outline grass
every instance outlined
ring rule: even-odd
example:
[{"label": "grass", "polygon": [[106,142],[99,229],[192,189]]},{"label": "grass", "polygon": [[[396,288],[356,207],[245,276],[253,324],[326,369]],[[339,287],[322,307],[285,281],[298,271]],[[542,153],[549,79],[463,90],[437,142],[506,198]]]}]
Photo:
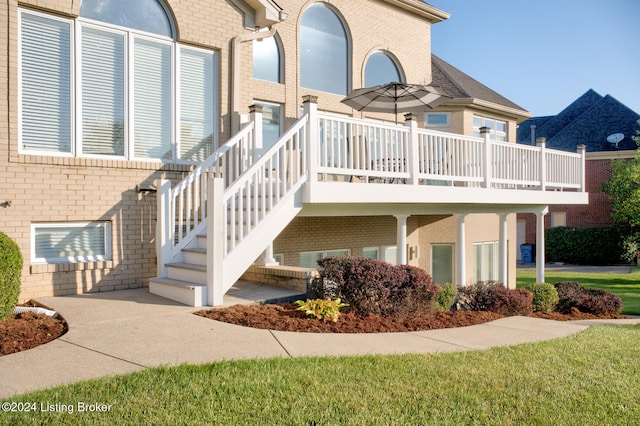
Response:
[{"label": "grass", "polygon": [[[73,407],[75,412],[0,412],[0,424],[157,424],[366,425],[442,424],[515,425],[525,424],[574,425],[631,424],[640,418],[640,360],[636,353],[640,343],[640,325],[595,327],[563,339],[488,350],[446,354],[313,358],[280,358],[261,360],[220,362],[201,366],[188,365],[150,369],[128,375],[94,380],[19,396],[10,401],[56,404]],[[82,402],[112,405],[110,411],[101,413],[77,412],[77,403]]]},{"label": "grass", "polygon": [[[579,283],[585,287],[598,288],[606,290],[619,296],[622,300],[624,304],[623,314],[632,315],[640,315],[640,267],[633,267],[631,273],[626,274],[574,272],[547,270],[545,272],[545,281],[551,284],[562,281],[574,281]],[[516,275],[517,285],[519,287],[526,284],[535,282],[536,273],[535,270],[518,270]]]}]

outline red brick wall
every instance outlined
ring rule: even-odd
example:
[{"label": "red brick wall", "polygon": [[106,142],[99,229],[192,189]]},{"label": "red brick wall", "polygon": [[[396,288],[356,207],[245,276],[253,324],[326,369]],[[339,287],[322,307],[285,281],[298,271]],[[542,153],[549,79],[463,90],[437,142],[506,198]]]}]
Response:
[{"label": "red brick wall", "polygon": [[[612,203],[608,196],[600,191],[602,183],[610,179],[611,175],[611,159],[587,159],[586,164],[586,189],[589,194],[589,204],[585,205],[553,205],[549,206],[549,212],[566,212],[566,226],[582,228],[582,227],[603,226],[613,224],[614,222],[611,216]],[[526,220],[526,243],[535,244],[536,238],[536,218],[534,214],[518,214],[518,219]],[[551,214],[545,215],[545,230],[551,226]]]}]

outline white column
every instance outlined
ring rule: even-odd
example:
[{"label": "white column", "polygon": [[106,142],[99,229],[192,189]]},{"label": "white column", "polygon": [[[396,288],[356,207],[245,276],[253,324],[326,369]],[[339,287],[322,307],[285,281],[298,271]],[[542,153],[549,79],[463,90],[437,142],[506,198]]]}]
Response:
[{"label": "white column", "polygon": [[580,178],[580,183],[581,181],[579,192],[586,192],[586,172],[585,168],[586,164],[586,145],[581,144],[577,146],[577,152],[581,155]]},{"label": "white column", "polygon": [[223,303],[224,290],[223,273],[224,249],[226,242],[224,212],[225,207],[223,202],[224,196],[224,182],[223,178],[209,178],[208,184],[207,221],[207,260],[206,266],[207,288],[207,303],[211,306],[217,306]]},{"label": "white column", "polygon": [[490,139],[490,127],[480,127],[480,132],[481,136],[484,140],[485,163],[484,166],[484,188],[491,188],[492,170],[492,163],[493,165],[492,156],[492,147]]},{"label": "white column", "polygon": [[264,146],[263,143],[263,110],[262,106],[253,104],[254,105],[249,106],[250,116],[250,120],[254,122],[254,136],[253,147],[251,147],[253,152],[248,154],[252,157],[252,162],[256,161],[258,157],[263,151]]},{"label": "white column", "polygon": [[457,285],[462,286],[466,285],[466,258],[465,254],[466,250],[465,227],[465,214],[457,215]]},{"label": "white column", "polygon": [[545,278],[545,259],[544,218],[548,211],[548,207],[541,212],[536,213],[536,282],[544,282]]},{"label": "white column", "polygon": [[540,187],[541,191],[546,191],[546,182],[547,178],[546,173],[546,138],[542,137],[538,137],[536,140],[536,144],[540,149]]},{"label": "white column", "polygon": [[308,183],[316,183],[318,179],[318,174],[317,170],[318,164],[318,139],[319,133],[317,117],[317,96],[309,95],[305,95],[303,98],[303,102],[304,114],[309,114],[309,122],[307,126],[306,139],[306,144],[304,148],[306,151],[306,155],[308,178]]},{"label": "white column", "polygon": [[157,195],[157,213],[156,236],[157,275],[160,277],[167,277],[166,264],[170,261],[172,248],[172,240],[174,236],[171,231],[174,226],[170,198],[171,184],[171,180],[162,179],[158,188]]},{"label": "white column", "polygon": [[395,215],[397,222],[397,264],[402,265],[407,264],[407,221],[408,215]]},{"label": "white column", "polygon": [[508,230],[507,223],[508,214],[500,214],[499,247],[499,281],[506,287],[508,287],[508,267],[507,260],[508,256],[507,237]]},{"label": "white column", "polygon": [[275,260],[274,255],[273,242],[271,242],[262,254],[259,261],[258,262],[259,265],[264,266],[277,266],[278,262]]},{"label": "white column", "polygon": [[419,182],[418,175],[419,171],[419,154],[417,124],[416,116],[412,113],[405,114],[405,126],[409,128],[408,143],[409,143],[408,158],[408,162],[407,166],[410,173],[410,183],[416,186]]}]

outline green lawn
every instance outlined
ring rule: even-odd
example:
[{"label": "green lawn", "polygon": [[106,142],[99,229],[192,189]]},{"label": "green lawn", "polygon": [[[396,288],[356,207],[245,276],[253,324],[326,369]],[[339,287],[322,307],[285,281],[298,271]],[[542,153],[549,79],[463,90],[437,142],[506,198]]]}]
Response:
[{"label": "green lawn", "polygon": [[[640,267],[633,267],[631,274],[589,273],[572,272],[548,270],[545,271],[545,281],[551,284],[562,281],[574,281],[579,283],[585,287],[590,287],[604,289],[619,296],[622,300],[624,304],[623,314],[634,315],[640,315]],[[518,287],[524,284],[535,282],[536,270],[518,270],[516,275]]]},{"label": "green lawn", "polygon": [[[443,354],[318,358],[281,358],[262,360],[220,362],[201,366],[185,365],[180,367],[151,369],[128,375],[89,381],[20,396],[11,401],[36,403],[36,412],[0,412],[0,424],[136,424],[297,425],[411,425],[419,424],[482,425],[575,425],[632,424],[640,418],[640,359],[640,325],[595,327],[567,338],[489,350]],[[77,412],[78,402],[112,405],[109,412]],[[73,408],[74,413],[42,412],[39,403]]]}]

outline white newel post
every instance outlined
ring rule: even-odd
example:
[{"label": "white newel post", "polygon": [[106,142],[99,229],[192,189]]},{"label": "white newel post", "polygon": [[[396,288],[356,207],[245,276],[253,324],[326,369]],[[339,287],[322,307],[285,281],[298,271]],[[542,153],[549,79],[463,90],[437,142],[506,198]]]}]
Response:
[{"label": "white newel post", "polygon": [[408,215],[395,215],[397,222],[397,256],[396,263],[399,265],[403,265],[407,264],[407,221]]},{"label": "white newel post", "polygon": [[577,146],[577,150],[581,157],[580,174],[580,185],[579,192],[586,192],[586,144],[581,144]]},{"label": "white newel post", "polygon": [[413,113],[405,114],[405,126],[409,128],[408,143],[408,167],[410,175],[410,183],[416,186],[419,182],[418,174],[419,172],[419,144],[417,128],[418,124],[417,123],[416,117]]},{"label": "white newel post", "polygon": [[492,155],[492,148],[490,138],[490,127],[481,127],[479,130],[482,138],[484,139],[485,154],[484,156],[485,162],[484,167],[485,171],[484,178],[484,188],[491,188],[492,168],[492,162],[493,164]]},{"label": "white newel post", "polygon": [[305,151],[306,149],[306,155],[308,178],[308,182],[311,183],[317,182],[318,176],[317,168],[318,166],[318,138],[319,132],[317,114],[317,96],[309,95],[305,95],[303,98],[303,106],[304,114],[308,114],[309,118],[309,122],[307,123],[306,142]]},{"label": "white newel post", "polygon": [[499,281],[506,287],[508,287],[508,267],[507,263],[508,253],[507,241],[508,227],[507,214],[499,214],[500,221],[499,238],[500,239],[499,244]]},{"label": "white newel post", "polygon": [[544,282],[545,278],[545,257],[544,218],[548,211],[548,206],[541,212],[536,213],[536,278],[536,282]]},{"label": "white newel post", "polygon": [[250,121],[254,123],[254,140],[253,147],[251,148],[253,152],[249,154],[255,162],[261,153],[264,147],[263,142],[263,118],[262,120],[263,112],[263,106],[252,104],[254,105],[249,106],[250,116]]},{"label": "white newel post", "polygon": [[170,196],[171,188],[171,181],[166,179],[161,179],[160,184],[158,187],[157,208],[156,239],[157,273],[158,277],[167,277],[166,264],[170,261],[171,255],[173,234],[170,229],[173,225],[173,218],[171,212]]},{"label": "white newel post", "polygon": [[465,257],[466,249],[465,226],[465,214],[461,214],[457,216],[457,274],[458,286],[466,286],[466,255]]},{"label": "white newel post", "polygon": [[207,262],[206,266],[207,282],[207,301],[210,306],[217,306],[223,303],[224,290],[223,273],[224,250],[226,242],[224,213],[225,209],[224,202],[224,180],[221,178],[209,178],[208,184],[207,203]]},{"label": "white newel post", "polygon": [[546,190],[546,183],[547,179],[546,172],[546,138],[542,137],[538,137],[540,138],[536,138],[536,143],[540,150],[540,188],[543,192]]}]

